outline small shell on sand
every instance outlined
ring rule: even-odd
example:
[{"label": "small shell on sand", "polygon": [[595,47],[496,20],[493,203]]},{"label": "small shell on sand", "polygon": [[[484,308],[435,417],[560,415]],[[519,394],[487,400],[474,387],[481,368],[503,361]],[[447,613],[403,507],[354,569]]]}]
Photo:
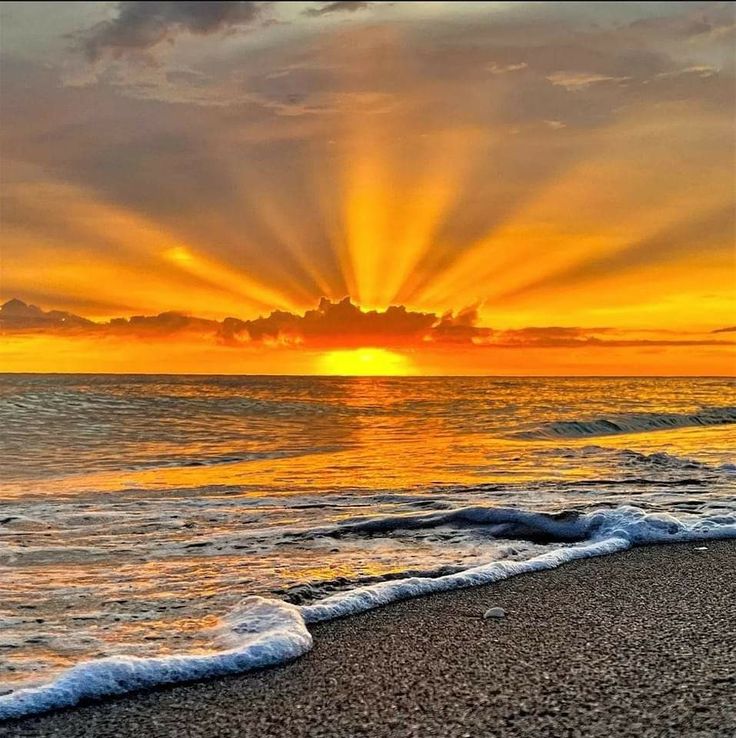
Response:
[{"label": "small shell on sand", "polygon": [[503,618],[507,615],[504,609],[500,607],[492,607],[485,612],[483,616],[484,619],[495,618]]}]

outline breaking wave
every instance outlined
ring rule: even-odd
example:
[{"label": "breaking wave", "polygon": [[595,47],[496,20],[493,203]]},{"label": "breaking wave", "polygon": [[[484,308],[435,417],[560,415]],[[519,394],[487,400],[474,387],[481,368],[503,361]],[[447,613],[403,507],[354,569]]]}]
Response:
[{"label": "breaking wave", "polygon": [[559,513],[543,513],[510,508],[471,506],[447,511],[419,514],[410,514],[387,516],[375,516],[348,520],[338,525],[313,529],[306,532],[292,535],[300,540],[326,537],[339,538],[350,536],[380,536],[396,532],[443,527],[460,528],[470,528],[483,531],[488,537],[529,541],[535,543],[578,542],[589,537],[591,521],[584,515],[576,511],[566,511]]},{"label": "breaking wave", "polygon": [[683,519],[662,513],[653,514],[636,507],[624,506],[581,513],[573,511],[553,515],[513,509],[472,507],[440,513],[349,522],[334,529],[359,533],[394,530],[401,526],[427,526],[450,525],[489,526],[492,535],[541,536],[560,545],[526,560],[502,560],[434,576],[415,576],[372,583],[336,593],[308,605],[297,606],[275,599],[248,597],[212,631],[213,649],[206,653],[184,653],[161,657],[112,657],[78,663],[49,684],[20,689],[0,697],[0,721],[77,705],[82,701],[116,695],[162,685],[243,672],[287,662],[309,651],[313,641],[306,624],[352,615],[407,598],[497,582],[518,574],[553,569],[569,561],[617,552],[639,544],[736,538],[736,513]]},{"label": "breaking wave", "polygon": [[723,425],[736,423],[736,406],[701,408],[698,412],[690,414],[668,413],[630,413],[588,420],[557,421],[544,424],[534,429],[518,432],[512,437],[528,440],[567,439],[646,432],[691,427]]},{"label": "breaking wave", "polygon": [[37,687],[18,690],[8,695],[0,696],[0,720],[12,719],[76,705],[85,700],[117,695],[157,686],[242,672],[283,663],[306,653],[312,646],[312,637],[298,608],[285,602],[258,597],[250,597],[245,599],[239,608],[224,619],[220,629],[213,633],[213,639],[223,641],[223,648],[202,654],[185,653],[159,657],[143,658],[132,656],[111,657],[82,662],[69,669],[51,683]]}]

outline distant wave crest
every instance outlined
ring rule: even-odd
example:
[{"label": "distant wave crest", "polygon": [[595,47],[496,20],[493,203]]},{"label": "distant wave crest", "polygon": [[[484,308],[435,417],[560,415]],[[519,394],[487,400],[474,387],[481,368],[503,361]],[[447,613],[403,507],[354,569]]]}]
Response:
[{"label": "distant wave crest", "polygon": [[518,432],[512,437],[529,440],[563,439],[571,439],[598,436],[615,435],[692,427],[736,424],[736,406],[701,408],[698,412],[690,414],[668,413],[631,413],[586,420],[554,421],[530,430]]}]

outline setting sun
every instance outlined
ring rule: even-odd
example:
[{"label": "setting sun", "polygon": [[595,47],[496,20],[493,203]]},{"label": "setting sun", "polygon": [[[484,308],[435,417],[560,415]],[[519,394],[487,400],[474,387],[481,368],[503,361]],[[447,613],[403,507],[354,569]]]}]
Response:
[{"label": "setting sun", "polygon": [[354,376],[397,376],[411,374],[411,365],[406,356],[389,350],[378,348],[360,348],[349,350],[336,350],[325,353],[318,359],[319,373],[329,375]]}]

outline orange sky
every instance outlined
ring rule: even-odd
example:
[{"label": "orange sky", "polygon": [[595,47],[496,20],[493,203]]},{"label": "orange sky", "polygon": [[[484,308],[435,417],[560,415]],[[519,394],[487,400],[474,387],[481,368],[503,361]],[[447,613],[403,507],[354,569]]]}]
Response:
[{"label": "orange sky", "polygon": [[107,3],[29,5],[4,3],[2,30],[3,98],[0,133],[3,154],[0,298],[23,300],[0,312],[1,371],[468,374],[733,374],[736,313],[736,256],[734,250],[734,6],[728,3],[589,4],[574,12],[567,3],[342,3],[213,3],[205,20],[193,4],[171,3],[145,14]]}]

